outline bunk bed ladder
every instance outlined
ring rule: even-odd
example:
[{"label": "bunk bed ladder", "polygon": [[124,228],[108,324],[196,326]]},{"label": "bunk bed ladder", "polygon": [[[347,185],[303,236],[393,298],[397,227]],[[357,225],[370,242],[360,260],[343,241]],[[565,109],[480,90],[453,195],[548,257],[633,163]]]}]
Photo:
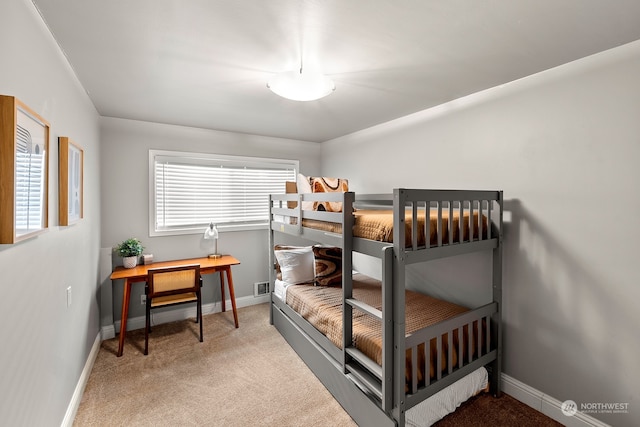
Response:
[{"label": "bunk bed ladder", "polygon": [[[383,396],[382,385],[383,370],[376,363],[355,347],[353,340],[353,310],[355,309],[381,320],[383,312],[353,297],[352,266],[353,238],[352,233],[344,233],[342,242],[343,266],[342,288],[343,294],[343,358],[342,362],[343,372],[349,378],[363,391],[373,396],[380,401],[384,401]],[[353,193],[344,193],[342,226],[344,230],[352,230],[354,221],[353,215],[351,215],[354,198]]]},{"label": "bunk bed ladder", "polygon": [[393,353],[390,346],[386,344],[392,340],[393,329],[392,308],[392,280],[393,246],[383,247],[382,298],[382,311],[352,297],[345,299],[345,305],[350,312],[355,309],[380,321],[382,326],[382,339],[383,343],[382,366],[378,364],[352,345],[346,348],[345,352],[347,356],[345,367],[347,375],[362,388],[374,396],[379,401],[383,411],[391,415],[393,404],[392,371],[393,365]]},{"label": "bunk bed ladder", "polygon": [[[343,274],[343,372],[366,393],[375,398],[384,412],[392,418],[393,402],[393,351],[388,343],[393,341],[393,267],[393,246],[389,245],[382,248],[382,311],[353,297],[353,286],[351,274]],[[382,366],[357,349],[353,341],[353,309],[376,319],[381,322],[382,336]],[[352,272],[352,265],[353,237],[352,233],[344,233],[343,246],[343,272]],[[343,229],[350,230],[353,226],[352,206],[354,201],[353,193],[346,193],[342,212],[350,214],[343,216]]]}]

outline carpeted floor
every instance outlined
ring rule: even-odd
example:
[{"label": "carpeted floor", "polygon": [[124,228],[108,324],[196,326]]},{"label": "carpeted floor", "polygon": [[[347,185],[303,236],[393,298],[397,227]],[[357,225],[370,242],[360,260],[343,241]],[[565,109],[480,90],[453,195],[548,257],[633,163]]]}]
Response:
[{"label": "carpeted floor", "polygon": [[463,404],[454,412],[435,424],[434,427],[455,427],[459,426],[488,427],[492,426],[513,427],[561,427],[561,424],[504,393],[500,398],[495,398],[489,394],[484,394],[473,397]]},{"label": "carpeted floor", "polygon": [[[73,426],[356,426],[352,420],[268,321],[268,304],[263,304],[239,309],[239,329],[234,328],[231,312],[204,316],[204,343],[197,342],[198,327],[191,319],[154,327],[150,339],[148,356],[143,355],[144,338],[143,329],[128,333],[122,358],[116,357],[118,343],[116,338],[103,342],[88,382]],[[498,399],[484,394],[472,399],[437,424],[441,427],[458,426],[559,426],[554,421],[506,395]]]}]

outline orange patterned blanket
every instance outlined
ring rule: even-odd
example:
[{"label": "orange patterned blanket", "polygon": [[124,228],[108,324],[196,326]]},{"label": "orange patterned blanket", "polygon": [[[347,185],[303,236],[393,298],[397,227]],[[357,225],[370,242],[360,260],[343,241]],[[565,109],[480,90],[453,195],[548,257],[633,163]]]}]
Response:
[{"label": "orange patterned blanket", "polygon": [[[339,348],[342,348],[342,291],[340,287],[315,286],[311,285],[297,285],[287,287],[286,303],[302,316]],[[408,336],[418,330],[469,310],[464,307],[445,301],[436,299],[416,292],[406,291],[406,332]],[[353,341],[356,348],[380,365],[382,364],[382,341],[380,321],[354,309],[353,318]],[[353,293],[355,298],[381,310],[382,304],[381,285],[379,281],[360,274],[355,274],[353,280]],[[424,368],[424,347],[417,349],[421,355],[419,359],[418,382],[419,386],[424,384],[425,377]],[[437,358],[435,338],[430,344],[431,359],[429,377],[435,378],[435,365]],[[447,367],[447,356],[448,338],[446,334],[442,337],[441,365],[443,372]],[[407,353],[406,381],[409,389],[411,381],[411,365],[410,352]],[[457,364],[458,333],[454,333],[453,366]],[[468,332],[465,326],[464,332],[463,350],[465,355]],[[474,332],[474,343],[477,342],[476,337]]]},{"label": "orange patterned blanket", "polygon": [[[383,242],[393,242],[393,210],[355,210],[354,218],[353,236]],[[342,228],[340,224],[310,219],[303,219],[303,226],[307,227],[340,234]],[[430,245],[437,245],[437,209],[432,209],[430,215]],[[426,215],[423,211],[418,213],[418,246],[425,246],[425,225]],[[449,238],[449,219],[448,210],[442,210],[442,242],[446,244]],[[408,211],[405,217],[405,246],[411,246],[412,215]],[[455,211],[452,218],[453,224],[453,242],[459,242],[460,218],[459,211]],[[466,210],[463,217],[463,240],[468,242],[470,226],[469,222],[470,214]],[[474,238],[478,238],[479,233],[477,225],[479,212],[475,211],[473,216],[474,232]],[[486,236],[487,224],[487,217],[483,215],[483,236]]]}]

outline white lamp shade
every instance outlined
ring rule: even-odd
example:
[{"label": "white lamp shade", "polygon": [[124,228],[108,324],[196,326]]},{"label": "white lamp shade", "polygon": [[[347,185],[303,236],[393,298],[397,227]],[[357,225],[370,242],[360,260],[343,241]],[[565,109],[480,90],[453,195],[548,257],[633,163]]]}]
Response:
[{"label": "white lamp shade", "polygon": [[300,71],[290,71],[277,74],[268,82],[267,87],[279,96],[292,100],[299,101],[310,101],[319,99],[328,95],[335,90],[335,84],[331,79],[318,72],[311,70],[304,69]]},{"label": "white lamp shade", "polygon": [[213,254],[209,254],[209,258],[219,258],[222,256],[218,254],[218,239],[219,235],[218,230],[216,225],[213,222],[205,229],[203,238],[206,240],[213,240],[214,251]]},{"label": "white lamp shade", "polygon": [[218,239],[219,236],[218,231],[216,226],[212,224],[210,224],[210,226],[205,229],[204,235],[204,239],[208,240],[209,239]]}]

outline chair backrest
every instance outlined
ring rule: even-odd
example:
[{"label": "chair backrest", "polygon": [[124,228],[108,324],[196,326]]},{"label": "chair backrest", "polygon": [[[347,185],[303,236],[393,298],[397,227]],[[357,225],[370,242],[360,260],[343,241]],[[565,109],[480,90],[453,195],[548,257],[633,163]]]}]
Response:
[{"label": "chair backrest", "polygon": [[186,266],[152,269],[148,270],[148,288],[149,286],[148,296],[152,298],[188,292],[197,292],[200,287],[200,265],[188,265]]}]

